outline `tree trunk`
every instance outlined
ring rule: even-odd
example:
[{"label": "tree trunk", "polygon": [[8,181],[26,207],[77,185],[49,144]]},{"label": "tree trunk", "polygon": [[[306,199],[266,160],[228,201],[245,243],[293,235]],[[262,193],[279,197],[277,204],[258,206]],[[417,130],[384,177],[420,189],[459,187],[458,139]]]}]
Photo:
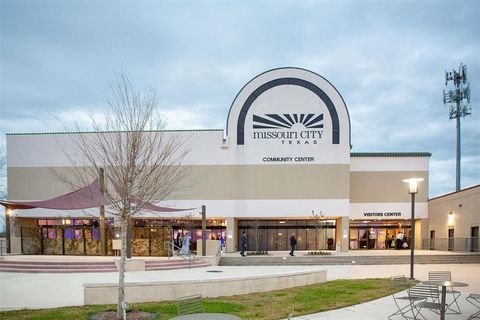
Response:
[{"label": "tree trunk", "polygon": [[125,299],[125,285],[124,281],[125,277],[126,253],[127,249],[127,236],[126,238],[127,230],[127,217],[126,212],[123,212],[120,218],[121,222],[121,256],[119,264],[119,275],[118,290],[117,313],[117,319],[123,319],[123,303]]}]

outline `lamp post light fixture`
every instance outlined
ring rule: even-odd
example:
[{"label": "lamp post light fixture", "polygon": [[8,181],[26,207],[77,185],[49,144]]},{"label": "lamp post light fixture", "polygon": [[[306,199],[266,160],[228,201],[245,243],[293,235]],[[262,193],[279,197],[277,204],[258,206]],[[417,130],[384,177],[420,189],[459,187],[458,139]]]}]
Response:
[{"label": "lamp post light fixture", "polygon": [[422,178],[409,178],[402,181],[408,183],[409,189],[409,194],[411,194],[411,226],[410,247],[411,251],[410,258],[410,280],[414,280],[414,258],[415,236],[415,195],[418,191],[418,183],[425,180]]}]

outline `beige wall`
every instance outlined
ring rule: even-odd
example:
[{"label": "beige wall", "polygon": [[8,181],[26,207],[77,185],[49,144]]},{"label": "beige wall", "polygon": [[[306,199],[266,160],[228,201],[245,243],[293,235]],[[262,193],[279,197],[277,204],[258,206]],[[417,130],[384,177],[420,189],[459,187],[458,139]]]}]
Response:
[{"label": "beige wall", "polygon": [[410,196],[408,193],[408,185],[401,180],[411,177],[420,177],[425,179],[419,185],[419,190],[415,200],[418,202],[427,202],[428,198],[428,171],[352,171],[350,174],[350,203],[387,203],[410,202]]},{"label": "beige wall", "polygon": [[[190,167],[187,178],[182,182],[185,186],[174,198],[180,200],[230,200],[253,199],[348,199],[350,174],[348,165],[332,165],[203,165]],[[9,200],[35,200],[46,199],[72,191],[66,185],[57,180],[52,172],[52,168],[41,168],[9,167],[8,172],[8,180]]]},{"label": "beige wall", "polygon": [[21,254],[21,228],[24,227],[33,227],[37,225],[37,223],[36,219],[20,218],[16,217],[11,219],[10,229],[11,253],[14,254]]},{"label": "beige wall", "polygon": [[[471,236],[471,227],[476,227],[480,226],[480,185],[479,185],[457,192],[431,199],[428,204],[429,208],[429,230],[435,230],[435,238],[448,238],[448,228],[454,228],[454,238],[467,238]],[[448,215],[450,211],[453,215]]]}]

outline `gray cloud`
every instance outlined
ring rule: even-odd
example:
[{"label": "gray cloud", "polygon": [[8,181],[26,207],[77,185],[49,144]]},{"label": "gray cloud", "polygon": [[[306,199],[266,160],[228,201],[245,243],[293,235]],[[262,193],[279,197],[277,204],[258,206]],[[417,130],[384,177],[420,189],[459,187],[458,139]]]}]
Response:
[{"label": "gray cloud", "polygon": [[453,191],[455,182],[455,126],[442,102],[443,72],[455,68],[462,62],[468,65],[473,101],[473,115],[462,122],[463,142],[463,186],[480,183],[479,147],[480,135],[478,101],[480,94],[479,28],[480,1],[406,2],[353,1],[203,2],[59,2],[55,1],[29,2],[1,1],[0,5],[2,42],[0,62],[0,132],[36,132],[60,129],[51,114],[79,115],[104,106],[104,94],[115,70],[124,69],[134,78],[138,87],[157,87],[161,107],[170,119],[169,128],[223,128],[232,100],[244,84],[259,73],[275,67],[298,66],[317,72],[333,83],[345,99],[351,115],[353,151],[432,151],[430,196]]}]

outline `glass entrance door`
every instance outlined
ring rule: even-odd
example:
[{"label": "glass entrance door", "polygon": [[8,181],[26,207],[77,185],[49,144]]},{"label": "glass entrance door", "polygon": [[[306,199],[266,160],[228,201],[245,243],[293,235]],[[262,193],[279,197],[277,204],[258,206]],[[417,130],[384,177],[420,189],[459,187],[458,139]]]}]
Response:
[{"label": "glass entrance door", "polygon": [[453,251],[454,249],[454,229],[448,229],[448,251]]},{"label": "glass entrance door", "polygon": [[478,226],[476,227],[471,227],[471,252],[478,252],[479,242],[479,228]]},{"label": "glass entrance door", "polygon": [[403,220],[387,220],[383,221],[350,221],[350,233],[349,246],[351,250],[362,249],[370,250],[373,249],[392,249],[396,247],[396,237],[401,231],[406,237],[408,241],[409,239],[410,226]]}]

